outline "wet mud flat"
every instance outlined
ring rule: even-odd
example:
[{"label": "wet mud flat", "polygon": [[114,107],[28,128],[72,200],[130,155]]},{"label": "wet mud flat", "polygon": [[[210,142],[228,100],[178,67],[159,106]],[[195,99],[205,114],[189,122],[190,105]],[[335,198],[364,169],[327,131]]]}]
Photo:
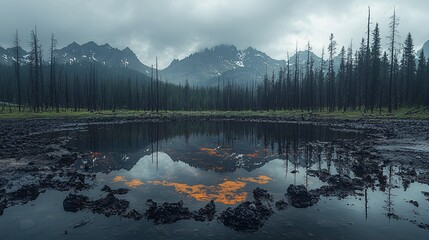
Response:
[{"label": "wet mud flat", "polygon": [[[322,197],[345,198],[349,196],[363,197],[365,189],[392,187],[393,183],[389,182],[385,169],[395,169],[389,174],[395,174],[402,179],[401,186],[393,186],[405,188],[413,182],[429,185],[429,122],[413,120],[353,120],[277,118],[225,119],[220,118],[215,120],[230,121],[286,123],[296,123],[323,126],[340,131],[362,132],[366,137],[357,139],[341,139],[330,142],[308,142],[314,148],[328,145],[335,148],[340,157],[335,159],[350,171],[333,174],[324,169],[310,170],[308,174],[319,179],[325,184],[321,187],[309,190],[303,185],[290,185],[282,198],[275,200],[267,190],[257,188],[253,192],[253,200],[240,203],[223,211],[218,211],[215,203],[209,202],[205,207],[198,209],[190,209],[181,202],[160,203],[147,199],[146,209],[131,209],[128,201],[120,197],[129,193],[129,189],[113,189],[108,186],[104,187],[105,196],[95,200],[80,193],[80,191],[94,188],[96,175],[85,166],[77,168],[75,162],[90,158],[90,152],[81,152],[69,145],[79,131],[85,131],[89,126],[103,124],[108,125],[123,124],[132,122],[181,121],[209,121],[205,118],[144,118],[108,119],[63,120],[16,120],[0,121],[0,218],[6,208],[27,203],[36,199],[43,191],[52,190],[70,192],[63,202],[64,210],[70,212],[87,211],[108,216],[115,215],[136,220],[147,219],[157,224],[168,224],[183,220],[208,221],[217,220],[227,227],[239,231],[257,231],[274,214],[292,208],[305,208],[317,205]],[[415,222],[402,216],[391,213],[390,218],[411,222],[421,228],[429,229],[429,222]],[[420,203],[410,198],[407,203],[418,207]],[[422,193],[429,201],[429,192]]]}]

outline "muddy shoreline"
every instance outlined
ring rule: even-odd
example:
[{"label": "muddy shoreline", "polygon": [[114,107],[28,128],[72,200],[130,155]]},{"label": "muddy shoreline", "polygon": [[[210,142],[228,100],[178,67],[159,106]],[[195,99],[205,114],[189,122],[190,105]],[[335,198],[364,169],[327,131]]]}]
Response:
[{"label": "muddy shoreline", "polygon": [[[120,124],[134,122],[217,121],[276,122],[298,123],[325,126],[340,131],[355,131],[364,133],[366,137],[362,139],[335,140],[331,143],[312,143],[316,144],[332,144],[342,156],[342,161],[346,161],[356,177],[352,178],[345,175],[332,175],[322,170],[308,172],[326,183],[325,187],[309,191],[301,186],[291,186],[285,197],[293,207],[301,208],[315,205],[320,197],[333,197],[344,198],[348,196],[360,196],[363,190],[369,188],[385,188],[388,184],[382,169],[391,166],[399,166],[398,174],[402,179],[403,187],[413,182],[429,184],[429,120],[390,120],[370,119],[348,120],[341,119],[286,117],[231,118],[187,117],[148,117],[144,118],[132,117],[120,118],[19,120],[0,120],[0,218],[5,209],[14,205],[25,204],[37,198],[39,194],[47,190],[78,192],[93,187],[95,175],[84,169],[76,169],[73,163],[77,160],[87,158],[89,153],[79,152],[67,144],[74,138],[77,131],[85,131],[90,125],[107,124]],[[220,216],[225,225],[237,230],[246,229],[234,214],[249,214],[249,207],[258,206],[259,202],[239,205],[236,210],[230,209],[227,214],[223,212]],[[95,208],[97,213],[105,213],[98,203],[102,202],[108,210],[108,203],[119,204],[110,192],[107,198],[91,202],[87,199],[83,200],[89,208]],[[270,214],[262,214],[260,219],[248,227],[253,230],[263,224]],[[133,209],[129,212],[129,217],[139,221],[144,214]],[[284,210],[288,204],[282,199],[275,199]],[[415,222],[417,226],[428,229],[428,223]],[[190,219],[189,211],[184,211],[187,216],[174,216],[180,219]],[[152,204],[153,212],[164,210],[155,208]],[[126,211],[124,207],[118,215],[123,215]],[[262,209],[267,213],[269,204]],[[113,211],[108,211],[109,215],[117,215]],[[170,222],[168,217],[160,222]],[[387,216],[400,219],[402,216]],[[121,202],[121,206],[127,206],[127,203]],[[419,204],[411,200],[413,205]],[[74,200],[79,199],[75,195]]]}]

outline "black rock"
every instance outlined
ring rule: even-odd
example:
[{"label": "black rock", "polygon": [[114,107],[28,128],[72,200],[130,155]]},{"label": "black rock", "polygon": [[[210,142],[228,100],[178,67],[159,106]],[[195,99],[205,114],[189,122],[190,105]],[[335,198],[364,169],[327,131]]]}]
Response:
[{"label": "black rock", "polygon": [[109,193],[106,197],[95,201],[91,204],[91,210],[96,213],[104,214],[105,216],[118,215],[125,213],[129,205],[129,202],[125,200],[121,200],[116,198],[113,194],[114,193]]},{"label": "black rock", "polygon": [[319,199],[319,195],[315,194],[314,192],[308,191],[304,185],[290,185],[287,190],[287,195],[289,198],[291,205],[297,208],[304,208],[312,206],[317,203]]},{"label": "black rock", "polygon": [[117,199],[111,192],[106,197],[93,201],[89,200],[89,198],[83,195],[69,194],[63,202],[63,206],[65,211],[72,212],[76,212],[80,210],[87,209],[91,210],[92,212],[102,214],[106,216],[117,215],[123,215],[126,211],[128,209],[129,203],[128,201],[124,200]]},{"label": "black rock", "polygon": [[76,212],[80,210],[85,209],[90,201],[89,202],[89,198],[85,196],[73,194],[69,194],[63,202],[63,207],[66,212]]},{"label": "black rock", "polygon": [[151,207],[146,211],[144,216],[148,219],[153,221],[156,224],[170,224],[183,219],[192,219],[193,215],[188,208],[184,207],[182,200],[177,203],[169,203],[165,202],[160,206],[155,202],[150,199],[145,203]]},{"label": "black rock", "polygon": [[211,200],[205,207],[200,209],[196,212],[194,214],[194,220],[199,221],[206,221],[204,220],[212,221],[216,212],[216,208],[215,204],[213,200]]},{"label": "black rock", "polygon": [[287,208],[288,205],[283,199],[278,201],[275,203],[276,208],[279,210],[283,210]]},{"label": "black rock", "polygon": [[257,188],[253,190],[253,196],[256,201],[260,201],[265,200],[272,202],[274,201],[274,198],[272,194],[268,193],[268,191],[257,187]]},{"label": "black rock", "polygon": [[142,219],[143,217],[143,215],[138,212],[134,209],[131,210],[131,211],[124,215],[122,215],[126,218],[128,218],[132,219],[137,220],[137,221]]},{"label": "black rock", "polygon": [[44,190],[42,190],[36,185],[32,184],[30,185],[25,185],[16,191],[9,194],[11,200],[16,201],[21,201],[22,203],[26,203],[33,200],[37,199],[37,198],[41,192],[44,192]]},{"label": "black rock", "polygon": [[233,208],[230,207],[221,213],[221,215],[219,218],[225,226],[229,227],[237,231],[243,231],[254,232],[264,225],[265,221],[274,213],[270,207],[263,204],[259,201],[252,202],[246,201]]}]

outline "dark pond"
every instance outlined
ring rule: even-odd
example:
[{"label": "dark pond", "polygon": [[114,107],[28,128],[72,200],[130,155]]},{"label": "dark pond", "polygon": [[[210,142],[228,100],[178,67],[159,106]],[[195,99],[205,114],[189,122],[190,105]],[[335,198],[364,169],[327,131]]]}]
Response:
[{"label": "dark pond", "polygon": [[[252,190],[258,187],[268,190],[274,197],[274,202],[266,202],[273,210],[273,214],[263,221],[260,227],[251,231],[238,231],[215,217],[212,221],[181,220],[171,224],[156,224],[144,218],[138,221],[117,216],[108,217],[85,210],[74,213],[64,211],[63,202],[70,192],[47,191],[28,204],[8,208],[0,218],[0,239],[202,239],[259,239],[263,238],[272,239],[427,239],[429,231],[418,227],[416,223],[429,223],[429,202],[421,192],[429,192],[429,186],[413,182],[404,189],[401,177],[395,174],[398,170],[397,166],[384,167],[382,174],[386,180],[385,184],[376,183],[371,187],[364,187],[353,194],[321,196],[316,204],[303,208],[297,208],[289,204],[285,210],[279,210],[274,206],[276,202],[283,199],[288,203],[287,190],[290,185],[303,185],[309,190],[315,190],[327,185],[315,172],[326,172],[332,175],[345,175],[355,178],[356,174],[353,170],[348,154],[338,151],[334,142],[365,138],[365,133],[305,124],[287,123],[258,123],[225,121],[221,122],[193,122],[133,123],[110,125],[95,125],[78,132],[75,139],[69,144],[90,156],[74,163],[77,169],[96,173],[96,182],[92,190],[76,192],[96,200],[107,195],[100,190],[106,184],[113,189],[124,188],[130,189],[129,193],[115,197],[129,201],[129,208],[144,214],[148,207],[145,202],[149,199],[159,203],[183,201],[184,206],[194,211],[204,207],[211,199],[215,201],[217,217],[229,207],[235,207],[245,201],[253,201]],[[419,206],[410,205],[409,200],[417,201]]]}]

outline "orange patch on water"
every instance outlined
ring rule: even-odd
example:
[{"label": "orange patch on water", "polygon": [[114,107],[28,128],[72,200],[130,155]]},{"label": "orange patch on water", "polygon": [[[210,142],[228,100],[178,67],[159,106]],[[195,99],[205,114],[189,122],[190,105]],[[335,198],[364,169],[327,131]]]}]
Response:
[{"label": "orange patch on water", "polygon": [[217,153],[215,148],[200,148],[200,152],[201,151],[205,152],[212,156],[218,156],[218,157],[222,156],[221,154]]},{"label": "orange patch on water", "polygon": [[251,158],[255,158],[259,156],[259,152],[254,152],[256,153],[246,154],[244,155]]},{"label": "orange patch on water", "polygon": [[264,184],[266,184],[272,180],[273,179],[267,176],[262,175],[260,176],[259,176],[255,178],[251,177],[247,178],[240,178],[239,180],[250,182],[251,182],[263,185]]},{"label": "orange patch on water", "polygon": [[111,181],[116,182],[124,182],[125,181],[125,177],[123,176],[117,176]]},{"label": "orange patch on water", "polygon": [[234,204],[245,201],[247,197],[247,192],[237,192],[242,189],[246,186],[246,182],[236,181],[229,181],[227,180],[217,185],[209,186],[200,184],[194,185],[190,185],[182,183],[171,182],[165,181],[151,181],[150,183],[157,185],[168,186],[174,187],[177,192],[181,193],[186,194],[198,201],[209,201],[213,199],[215,202],[219,202],[225,204]]},{"label": "orange patch on water", "polygon": [[125,186],[126,184],[128,187],[135,188],[144,184],[145,183],[137,179],[135,179],[130,181],[125,182]]},{"label": "orange patch on water", "polygon": [[[202,184],[190,185],[183,183],[172,182],[166,181],[149,181],[150,184],[165,186],[170,187],[174,187],[175,191],[179,193],[186,194],[190,197],[194,198],[198,201],[207,201],[214,200],[215,202],[222,203],[227,205],[236,204],[245,201],[247,197],[248,193],[244,191],[248,181],[249,182],[260,184],[266,184],[273,179],[267,176],[262,175],[255,177],[241,178],[236,181],[228,180],[225,179],[222,183],[215,185],[211,185],[207,186]],[[127,181],[124,176],[116,176],[113,180],[113,182],[124,182],[125,185],[131,188],[136,188],[144,184],[141,180],[135,179]]]}]

